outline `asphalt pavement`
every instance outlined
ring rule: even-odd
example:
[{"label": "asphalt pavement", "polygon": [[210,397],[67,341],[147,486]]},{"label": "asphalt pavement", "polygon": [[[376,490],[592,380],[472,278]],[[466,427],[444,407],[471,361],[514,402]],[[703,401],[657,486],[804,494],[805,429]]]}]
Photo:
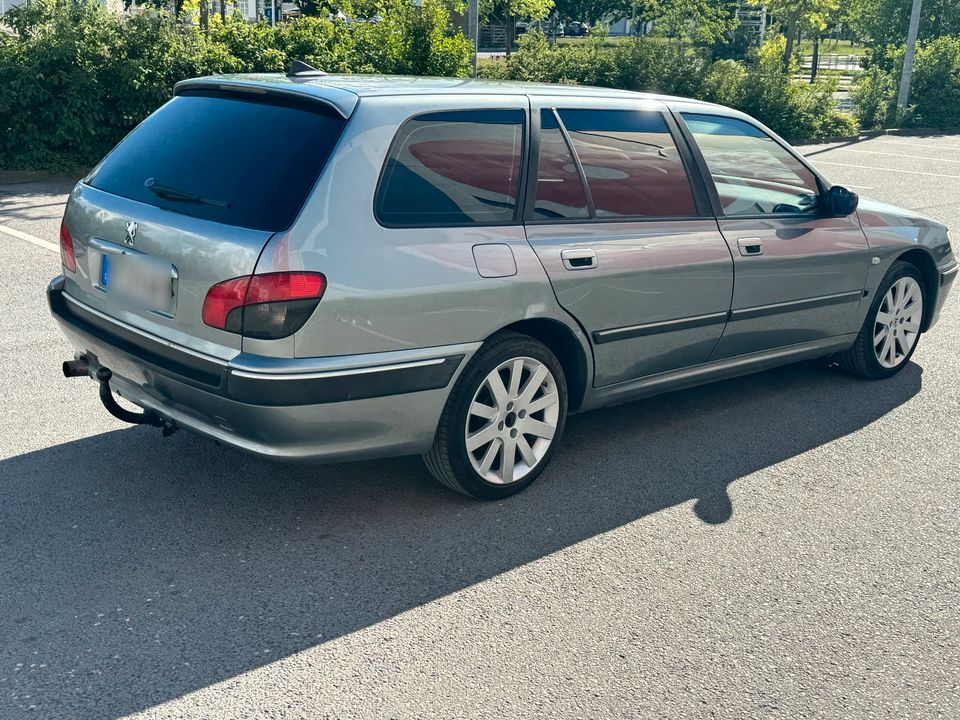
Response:
[{"label": "asphalt pavement", "polygon": [[[0,718],[518,718],[960,718],[960,292],[955,294],[905,371],[880,384],[858,380],[817,361],[572,417],[553,467],[530,490],[505,502],[480,505],[432,483],[416,458],[312,467],[271,466],[182,432],[164,440],[157,429],[125,427],[101,410],[92,381],[63,379],[59,363],[73,354],[47,313],[43,289],[58,271],[57,230],[68,180],[0,178],[0,633]],[[888,137],[803,148],[827,175],[867,196],[913,208],[960,230],[960,136]]]}]

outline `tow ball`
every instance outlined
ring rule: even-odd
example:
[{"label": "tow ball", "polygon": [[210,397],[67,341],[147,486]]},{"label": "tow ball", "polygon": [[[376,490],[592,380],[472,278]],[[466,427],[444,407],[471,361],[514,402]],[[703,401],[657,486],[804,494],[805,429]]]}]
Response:
[{"label": "tow ball", "polygon": [[[128,410],[119,405],[113,395],[110,385],[113,371],[100,365],[92,376],[99,382],[99,396],[102,404],[111,415],[120,420],[128,423],[149,425],[162,428],[162,436],[168,436],[176,432],[178,428],[172,421],[166,420],[156,413],[150,410],[145,410],[138,412]],[[81,357],[74,360],[63,362],[63,373],[65,377],[77,377],[90,375],[90,365],[86,357]]]}]

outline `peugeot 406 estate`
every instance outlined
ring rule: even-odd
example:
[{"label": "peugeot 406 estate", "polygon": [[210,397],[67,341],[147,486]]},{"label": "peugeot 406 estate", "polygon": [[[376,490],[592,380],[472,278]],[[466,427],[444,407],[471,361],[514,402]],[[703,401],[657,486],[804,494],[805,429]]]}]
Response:
[{"label": "peugeot 406 estate", "polygon": [[96,379],[105,409],[126,421],[192,431],[223,444],[277,460],[326,461],[421,453],[436,479],[475,498],[499,499],[521,490],[544,471],[559,443],[567,414],[810,358],[833,356],[851,373],[877,380],[900,372],[937,318],[958,267],[943,225],[907,211],[866,200],[825,178],[782,139],[740,111],[692,100],[593,88],[396,77],[333,76],[307,70],[296,74],[207,77],[178,83],[174,97],[130,133],[71,193],[61,228],[62,274],[48,286],[50,308],[77,352],[63,373]]}]

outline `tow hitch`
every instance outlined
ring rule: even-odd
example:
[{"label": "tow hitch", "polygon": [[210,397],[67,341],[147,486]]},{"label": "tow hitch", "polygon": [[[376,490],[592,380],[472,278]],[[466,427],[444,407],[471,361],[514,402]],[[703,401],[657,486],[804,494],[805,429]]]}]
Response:
[{"label": "tow hitch", "polygon": [[[94,377],[99,382],[99,396],[102,404],[109,413],[121,421],[133,424],[144,424],[163,428],[162,435],[167,436],[179,429],[170,421],[166,421],[153,411],[147,410],[136,412],[128,410],[119,405],[113,396],[110,384],[112,373],[110,369],[101,366],[96,369]],[[65,377],[78,377],[90,375],[90,364],[86,357],[80,357],[74,360],[64,362],[62,369]]]}]

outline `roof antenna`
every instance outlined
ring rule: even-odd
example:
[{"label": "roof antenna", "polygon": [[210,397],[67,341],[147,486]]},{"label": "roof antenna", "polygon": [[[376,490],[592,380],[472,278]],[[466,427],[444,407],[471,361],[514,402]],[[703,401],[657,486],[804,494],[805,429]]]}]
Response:
[{"label": "roof antenna", "polygon": [[294,60],[290,65],[286,74],[287,77],[315,77],[324,76],[328,74],[300,60]]}]

